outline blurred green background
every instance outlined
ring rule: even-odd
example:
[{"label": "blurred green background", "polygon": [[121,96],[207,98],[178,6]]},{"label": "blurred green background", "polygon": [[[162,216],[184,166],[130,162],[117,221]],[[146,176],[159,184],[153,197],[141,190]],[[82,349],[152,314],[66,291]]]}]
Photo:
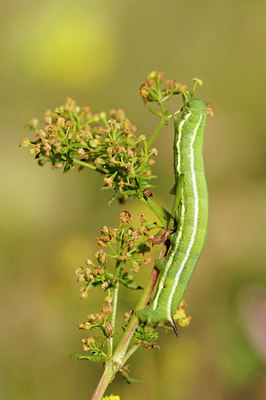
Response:
[{"label": "blurred green background", "polygon": [[[68,359],[69,354],[81,351],[80,340],[82,335],[75,326],[89,313],[97,311],[101,304],[101,294],[96,291],[85,301],[79,300],[79,285],[75,282],[74,270],[97,251],[95,237],[102,225],[114,225],[121,206],[116,204],[106,207],[112,192],[100,192],[101,178],[88,171],[71,173],[65,176],[49,167],[39,168],[27,151],[18,149],[18,142],[26,135],[23,126],[32,117],[42,118],[45,109],[62,104],[66,96],[74,97],[80,105],[89,105],[96,111],[123,108],[142,133],[148,136],[156,125],[156,119],[145,110],[137,89],[151,70],[166,72],[166,78],[189,83],[194,76],[204,79],[205,85],[198,92],[201,98],[214,105],[215,117],[208,120],[204,152],[210,202],[210,224],[206,246],[186,296],[192,318],[191,326],[180,331],[181,339],[177,342],[173,333],[161,334],[160,343],[161,350],[140,350],[130,362],[132,376],[140,378],[143,382],[129,386],[119,378],[112,384],[108,393],[120,394],[121,399],[174,399],[178,400],[211,399],[266,399],[266,349],[265,194],[265,103],[266,79],[265,26],[266,8],[264,0],[187,1],[167,0],[162,2],[148,1],[97,0],[55,1],[10,0],[1,4],[0,28],[1,132],[1,255],[1,303],[1,361],[0,388],[1,398],[8,400],[28,400],[89,398],[102,371],[101,365]],[[154,194],[168,207],[171,203],[169,189],[172,185],[172,127],[163,130],[155,145],[159,150],[155,172],[159,177]],[[138,294],[121,299],[123,310],[133,308]],[[145,210],[142,205],[132,201],[126,207],[136,214]]]}]

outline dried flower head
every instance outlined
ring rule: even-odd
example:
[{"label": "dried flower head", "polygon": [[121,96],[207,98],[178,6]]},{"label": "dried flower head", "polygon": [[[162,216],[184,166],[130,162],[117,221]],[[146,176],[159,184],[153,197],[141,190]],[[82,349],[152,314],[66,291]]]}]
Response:
[{"label": "dried flower head", "polygon": [[147,140],[145,134],[135,138],[136,128],[129,120],[122,109],[110,110],[111,119],[106,119],[106,112],[94,113],[87,107],[79,107],[72,98],[67,98],[64,104],[58,107],[53,111],[49,110],[45,113],[45,117],[41,123],[36,119],[30,120],[26,127],[35,133],[33,140],[26,138],[20,143],[20,147],[30,147],[30,152],[38,161],[41,166],[48,161],[57,169],[63,169],[64,173],[71,171],[76,164],[80,168],[88,167],[102,174],[104,187],[114,190],[115,196],[122,195],[125,191],[127,195],[138,196],[147,185],[147,181],[151,178],[147,172],[150,168],[150,155],[146,152]]}]

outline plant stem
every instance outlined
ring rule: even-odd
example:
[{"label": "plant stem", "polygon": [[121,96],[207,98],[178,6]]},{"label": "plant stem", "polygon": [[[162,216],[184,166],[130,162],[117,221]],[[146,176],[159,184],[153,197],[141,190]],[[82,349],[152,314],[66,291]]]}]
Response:
[{"label": "plant stem", "polygon": [[[135,312],[132,316],[130,321],[126,329],[122,338],[117,347],[111,360],[108,360],[105,365],[105,370],[99,383],[91,399],[92,400],[100,400],[104,394],[109,384],[113,379],[117,371],[122,368],[124,364],[134,352],[138,348],[133,345],[126,355],[128,347],[136,328],[137,328],[139,320],[135,313],[146,306],[148,302],[159,275],[159,271],[156,266],[154,266],[146,287],[136,307]],[[159,258],[163,258],[167,253],[169,249],[169,245],[166,241],[160,252]]]},{"label": "plant stem", "polygon": [[95,166],[85,162],[77,159],[73,159],[73,161],[74,163],[79,165],[85,167],[92,169],[92,170],[96,170],[96,167]]},{"label": "plant stem", "polygon": [[105,393],[106,389],[112,380],[116,371],[115,370],[111,361],[107,361],[105,365],[105,369],[101,379],[92,397],[91,396],[91,400],[101,400],[104,393]]},{"label": "plant stem", "polygon": [[73,159],[73,161],[74,163],[79,165],[83,167],[89,168],[90,169],[95,170],[101,173],[104,173],[104,171],[98,167],[95,166],[91,164],[77,159]]},{"label": "plant stem", "polygon": [[139,347],[140,345],[140,343],[137,343],[133,345],[128,351],[125,356],[123,360],[123,366],[126,362]]},{"label": "plant stem", "polygon": [[[114,288],[112,306],[112,312],[111,323],[114,333],[115,325],[116,314],[117,308],[118,298],[119,282],[117,281],[115,286]],[[112,356],[113,348],[113,336],[111,336],[110,341],[110,346],[111,354]]]},{"label": "plant stem", "polygon": [[[138,324],[139,320],[135,313],[132,316],[130,321],[127,327],[121,340],[116,349],[113,357],[113,361],[117,363],[120,367],[123,363],[124,358],[130,341]],[[153,288],[155,285],[157,278],[159,274],[157,267],[154,267],[153,269],[147,285],[136,307],[135,312],[145,307],[149,301]]]},{"label": "plant stem", "polygon": [[149,139],[147,143],[147,148],[150,148],[151,144],[153,143],[160,131],[164,125],[168,124],[168,120],[166,119],[162,119],[153,133]]},{"label": "plant stem", "polygon": [[154,213],[160,221],[164,227],[168,225],[172,217],[170,213],[163,207],[161,206],[150,198],[145,196],[146,197],[142,197],[141,199]]},{"label": "plant stem", "polygon": [[[121,340],[116,349],[113,357],[111,361],[107,361],[105,365],[105,370],[99,383],[91,399],[92,400],[100,400],[104,394],[107,387],[114,377],[119,368],[121,368],[126,360],[133,354],[133,351],[125,355],[130,341],[138,324],[138,318],[134,313],[127,327]],[[138,303],[135,311],[142,309],[148,302],[157,279],[159,272],[155,266],[150,277],[147,285]]]},{"label": "plant stem", "polygon": [[[151,294],[156,283],[157,279],[159,275],[158,267],[154,266],[146,287],[144,290],[142,295],[136,307],[135,312],[132,317],[129,323],[119,344],[118,345],[114,354],[113,361],[119,364],[124,358],[130,341],[138,324],[139,320],[135,313],[140,310],[146,306],[151,296]],[[160,254],[158,258],[164,258],[168,251],[169,246],[166,242],[162,248]]]}]

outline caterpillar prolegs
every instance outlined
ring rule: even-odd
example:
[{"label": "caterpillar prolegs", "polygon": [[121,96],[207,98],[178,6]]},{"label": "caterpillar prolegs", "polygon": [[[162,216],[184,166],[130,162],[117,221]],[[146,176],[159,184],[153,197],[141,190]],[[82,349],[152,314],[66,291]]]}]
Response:
[{"label": "caterpillar prolegs", "polygon": [[204,102],[193,98],[187,104],[181,115],[174,121],[175,131],[174,141],[175,203],[173,214],[177,225],[176,231],[170,236],[171,246],[169,253],[165,258],[156,260],[156,266],[160,270],[160,274],[155,295],[151,303],[137,314],[140,319],[150,324],[154,324],[164,321],[169,321],[175,330],[173,316],[182,298],[194,271],[205,243],[208,221],[208,200],[207,187],[204,173],[203,154],[202,156],[204,134],[207,116],[206,106]]}]

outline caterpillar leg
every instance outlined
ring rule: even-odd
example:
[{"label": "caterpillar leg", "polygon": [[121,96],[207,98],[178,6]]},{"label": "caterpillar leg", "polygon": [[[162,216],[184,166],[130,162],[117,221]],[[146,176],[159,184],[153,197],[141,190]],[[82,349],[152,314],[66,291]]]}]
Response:
[{"label": "caterpillar leg", "polygon": [[173,207],[172,214],[177,221],[177,214],[178,210],[181,200],[182,192],[184,184],[184,175],[182,174],[181,173],[178,184],[176,188],[176,194]]},{"label": "caterpillar leg", "polygon": [[153,310],[151,304],[149,305],[143,309],[136,312],[137,317],[142,321],[146,322],[150,325],[157,324],[163,320],[163,318],[160,312],[156,310]]}]

